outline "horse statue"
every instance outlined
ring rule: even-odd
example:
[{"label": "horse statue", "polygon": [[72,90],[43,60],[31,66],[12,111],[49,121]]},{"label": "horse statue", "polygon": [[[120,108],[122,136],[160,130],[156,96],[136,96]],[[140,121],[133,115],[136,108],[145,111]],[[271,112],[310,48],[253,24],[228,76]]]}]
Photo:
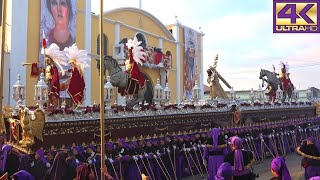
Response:
[{"label": "horse statue", "polygon": [[[129,74],[123,71],[120,67],[116,59],[115,59],[110,56],[104,56],[104,67],[103,71],[104,73],[107,69],[108,70],[110,78],[110,83],[114,86],[119,88],[120,89],[127,89],[129,85],[130,87],[133,80],[129,79]],[[142,87],[144,88],[139,88],[136,93],[132,94],[134,98],[126,105],[132,107],[140,102],[142,102],[145,100],[144,96],[147,90],[147,86]],[[97,67],[100,75],[100,59],[96,58],[97,63]]]},{"label": "horse statue", "polygon": [[264,82],[268,83],[267,84],[267,88],[269,91],[269,92],[265,94],[267,95],[271,98],[269,99],[275,98],[276,92],[278,90],[278,86],[280,86],[280,87],[283,92],[283,97],[282,101],[283,101],[287,98],[291,98],[293,90],[293,86],[294,85],[285,87],[285,82],[284,84],[280,78],[278,78],[278,73],[267,71],[269,70],[261,69],[259,79],[262,79],[262,87],[264,87]]}]

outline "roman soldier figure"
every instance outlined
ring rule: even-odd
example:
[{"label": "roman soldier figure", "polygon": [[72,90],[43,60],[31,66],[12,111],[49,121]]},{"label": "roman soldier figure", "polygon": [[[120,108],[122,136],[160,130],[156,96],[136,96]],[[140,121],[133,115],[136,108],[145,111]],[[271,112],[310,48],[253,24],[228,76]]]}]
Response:
[{"label": "roman soldier figure", "polygon": [[288,63],[284,64],[285,63],[281,62],[281,72],[279,73],[279,77],[281,81],[282,90],[286,92],[288,91],[288,88],[291,88],[292,92],[294,88],[289,77],[290,73],[289,72],[289,67]]},{"label": "roman soldier figure", "polygon": [[64,76],[64,71],[61,65],[67,65],[66,60],[66,58],[63,51],[60,51],[60,49],[57,45],[53,43],[49,47],[45,52],[46,67],[45,68],[45,76],[47,83],[49,87],[49,96],[50,104],[54,105],[56,107],[60,106],[59,105],[60,91],[60,81],[59,83],[60,77],[59,79],[60,74],[58,69],[59,67],[62,76]]},{"label": "roman soldier figure", "polygon": [[131,79],[139,83],[140,88],[143,88],[145,85],[146,81],[142,75],[140,70],[138,66],[138,64],[142,65],[144,60],[145,60],[144,55],[145,57],[145,52],[143,51],[143,47],[139,45],[143,42],[139,41],[136,37],[133,40],[131,39],[130,38],[126,44],[129,53],[128,55],[129,59],[126,62],[126,70],[128,73]]},{"label": "roman soldier figure", "polygon": [[66,55],[69,59],[69,64],[70,64],[72,68],[67,71],[72,73],[68,89],[68,93],[72,99],[74,104],[78,106],[81,105],[84,99],[85,84],[84,77],[85,72],[85,68],[89,67],[89,62],[88,64],[89,59],[86,51],[84,50],[79,50],[76,44],[73,44],[71,47],[63,49],[66,53]]}]

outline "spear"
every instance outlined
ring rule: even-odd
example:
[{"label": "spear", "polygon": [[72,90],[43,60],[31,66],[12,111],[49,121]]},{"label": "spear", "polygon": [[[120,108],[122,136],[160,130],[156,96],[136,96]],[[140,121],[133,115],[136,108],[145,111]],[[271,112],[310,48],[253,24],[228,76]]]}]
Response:
[{"label": "spear", "polygon": [[[139,155],[139,156],[146,171],[148,175],[148,178],[149,176],[151,180],[152,179],[147,167],[143,160],[143,156],[141,155]],[[153,170],[151,169],[150,169],[151,171]]]},{"label": "spear", "polygon": [[173,171],[175,178],[175,180],[177,180],[176,171],[173,164],[171,157],[170,150],[168,147],[167,150],[169,158]]},{"label": "spear", "polygon": [[190,162],[186,152],[187,151],[185,147],[185,143],[184,146],[183,150],[188,163],[192,176],[194,180],[195,180],[195,176],[194,176]]}]

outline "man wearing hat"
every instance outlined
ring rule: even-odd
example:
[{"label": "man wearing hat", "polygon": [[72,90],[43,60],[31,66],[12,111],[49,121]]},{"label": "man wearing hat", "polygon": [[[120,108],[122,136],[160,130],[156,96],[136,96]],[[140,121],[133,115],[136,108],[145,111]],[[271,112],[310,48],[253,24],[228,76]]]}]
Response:
[{"label": "man wearing hat", "polygon": [[302,145],[296,149],[297,153],[303,157],[301,164],[305,169],[305,178],[308,179],[309,179],[315,176],[320,176],[320,145],[318,141],[313,137],[310,137],[306,139],[308,140],[303,141]]}]

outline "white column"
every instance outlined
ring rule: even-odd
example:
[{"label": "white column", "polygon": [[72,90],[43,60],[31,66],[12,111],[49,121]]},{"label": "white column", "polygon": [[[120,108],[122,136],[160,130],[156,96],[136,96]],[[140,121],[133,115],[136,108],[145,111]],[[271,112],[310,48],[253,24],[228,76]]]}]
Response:
[{"label": "white column", "polygon": [[175,27],[173,29],[173,34],[176,39],[176,79],[177,79],[176,83],[176,87],[177,99],[176,98],[177,103],[180,103],[181,101],[181,69],[180,65],[181,61],[180,52],[180,32],[179,34],[180,27],[180,23],[177,22]]},{"label": "white column", "polygon": [[163,51],[163,39],[160,35],[158,38],[158,48],[161,48]]},{"label": "white column", "polygon": [[[28,19],[28,1],[26,0],[20,1],[22,0],[12,0],[12,14],[11,35],[12,33],[11,40],[10,65],[11,70],[10,73],[10,83],[9,88],[11,88],[10,92],[11,92],[12,95],[12,87],[15,83],[17,80],[17,75],[20,74],[21,76],[21,80],[25,85],[26,83],[26,67],[22,67],[22,62],[26,61],[27,59],[27,41]],[[11,106],[15,104],[15,102],[11,97],[10,99],[10,104]]]},{"label": "white column", "polygon": [[[85,21],[85,47],[86,51],[91,53],[91,38],[92,40],[91,33],[91,21],[92,17],[91,12],[91,0],[86,0]],[[91,100],[91,85],[92,87],[91,80],[91,69],[89,68],[88,67],[85,73],[86,92],[85,106],[86,105],[88,105],[92,103]]]},{"label": "white column", "polygon": [[142,0],[139,0],[139,9],[142,9]]},{"label": "white column", "polygon": [[[161,68],[160,71],[160,84],[163,88],[165,87],[166,73],[165,69],[163,68]],[[161,48],[163,53],[165,53],[163,49],[163,39],[160,35],[158,38],[158,48]]]},{"label": "white column", "polygon": [[117,21],[114,25],[115,29],[115,42],[113,43],[118,44],[120,41],[120,31],[121,31],[120,27],[120,23],[118,22]]},{"label": "white column", "polygon": [[201,32],[200,37],[201,35],[200,42],[200,47],[201,49],[200,54],[201,52],[200,57],[200,63],[201,61],[200,70],[200,84],[199,82],[200,90],[200,98],[203,99],[204,99],[204,67],[203,52],[203,37],[205,34]]},{"label": "white column", "polygon": [[[114,34],[115,32],[114,37],[115,37],[114,40],[114,45],[119,44],[120,40],[121,26],[119,22],[116,22],[114,25]],[[120,105],[126,105],[126,101],[125,96],[121,96],[118,92],[117,94],[117,104]],[[121,64],[125,62],[125,60],[119,59],[118,58],[118,63]],[[121,68],[124,72],[125,70],[125,66],[121,66]],[[113,50],[115,50],[114,47]]]}]

